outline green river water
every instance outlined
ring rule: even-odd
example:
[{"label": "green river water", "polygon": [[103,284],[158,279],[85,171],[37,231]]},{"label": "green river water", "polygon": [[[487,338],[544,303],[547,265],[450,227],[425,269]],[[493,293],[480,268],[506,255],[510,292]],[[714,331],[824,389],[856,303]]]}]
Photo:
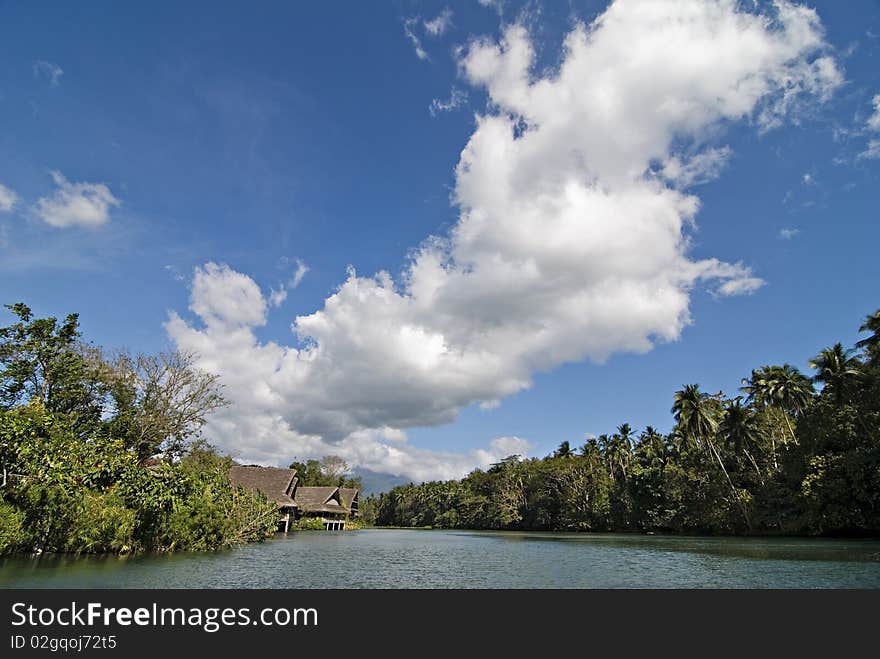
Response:
[{"label": "green river water", "polygon": [[203,554],[189,553],[127,557],[57,557],[0,559],[0,588],[549,588],[880,588],[880,540],[685,537],[597,534],[376,529],[338,532],[297,532],[233,550]]}]

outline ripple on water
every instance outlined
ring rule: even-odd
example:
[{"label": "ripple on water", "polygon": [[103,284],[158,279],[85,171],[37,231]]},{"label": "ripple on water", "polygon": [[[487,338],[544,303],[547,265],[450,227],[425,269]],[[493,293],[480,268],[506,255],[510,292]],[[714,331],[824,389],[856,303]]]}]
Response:
[{"label": "ripple on water", "polygon": [[341,533],[305,532],[280,535],[264,543],[211,554],[184,553],[165,556],[8,558],[0,562],[1,587],[72,588],[880,588],[880,542],[868,540],[677,537],[597,534],[392,530],[353,531]]}]

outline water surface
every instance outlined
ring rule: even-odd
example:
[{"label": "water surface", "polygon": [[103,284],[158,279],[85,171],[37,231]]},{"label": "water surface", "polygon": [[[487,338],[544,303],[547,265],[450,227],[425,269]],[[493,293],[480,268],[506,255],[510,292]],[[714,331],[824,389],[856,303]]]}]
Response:
[{"label": "water surface", "polygon": [[206,554],[187,553],[130,557],[56,557],[0,559],[0,587],[48,588],[548,588],[880,588],[880,540],[678,537],[633,535],[378,529],[340,532],[297,532],[233,550]]}]

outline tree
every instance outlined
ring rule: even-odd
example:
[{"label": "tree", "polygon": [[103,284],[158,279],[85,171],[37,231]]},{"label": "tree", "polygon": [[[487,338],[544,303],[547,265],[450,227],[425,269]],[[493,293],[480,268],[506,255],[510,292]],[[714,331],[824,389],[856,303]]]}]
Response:
[{"label": "tree", "polygon": [[811,359],[809,364],[811,368],[817,371],[814,377],[815,381],[823,383],[830,393],[840,400],[849,399],[858,379],[861,374],[861,362],[853,354],[854,350],[846,349],[838,342],[831,347],[823,349],[819,354]]},{"label": "tree", "polygon": [[335,455],[326,455],[320,461],[322,473],[331,481],[335,481],[344,476],[350,469],[346,461],[339,456]]},{"label": "tree", "polygon": [[723,409],[723,414],[719,429],[720,434],[730,443],[735,451],[746,456],[754,468],[759,480],[763,484],[763,477],[756,461],[749,449],[757,445],[760,432],[754,415],[751,409],[742,405],[740,396],[735,399],[727,402]]},{"label": "tree", "polygon": [[559,458],[568,458],[573,456],[569,441],[565,440],[566,441],[561,442],[554,454],[554,457]]},{"label": "tree", "polygon": [[288,467],[296,470],[299,484],[305,486],[331,486],[362,489],[363,485],[360,478],[350,476],[350,467],[344,459],[335,455],[326,455],[319,460],[311,459],[304,462],[294,460]]},{"label": "tree", "polygon": [[690,384],[675,393],[673,406],[671,410],[685,440],[700,448],[708,447],[721,469],[731,489],[735,500],[741,508],[747,524],[751,529],[751,524],[747,510],[737,489],[734,485],[719,453],[712,439],[718,429],[721,413],[719,407],[718,400],[701,391],[698,384]]},{"label": "tree", "polygon": [[176,351],[133,357],[121,351],[106,361],[98,354],[94,357],[103,368],[103,375],[116,409],[110,424],[113,433],[124,439],[126,446],[135,451],[141,460],[161,452],[171,459],[180,457],[187,442],[198,436],[210,413],[229,404],[222,394],[218,376],[201,370],[195,366],[195,354],[188,352]]},{"label": "tree", "polygon": [[859,329],[860,332],[870,332],[871,335],[857,342],[856,346],[864,350],[870,362],[875,363],[880,363],[880,308],[873,313],[867,316],[864,322]]},{"label": "tree", "polygon": [[[797,442],[793,426],[789,417],[799,418],[812,398],[814,392],[810,380],[796,368],[788,364],[767,366],[752,370],[750,377],[742,380],[743,386],[740,390],[746,393],[748,402],[767,409],[775,411],[787,428],[793,443]],[[779,469],[775,437],[771,432],[771,452],[775,471]]]},{"label": "tree", "polygon": [[48,412],[70,415],[75,430],[79,431],[100,419],[102,391],[101,382],[83,355],[77,314],[69,314],[62,324],[55,317],[36,319],[31,309],[23,303],[4,305],[18,317],[18,322],[0,329],[0,409],[9,409],[19,404],[38,400]]}]

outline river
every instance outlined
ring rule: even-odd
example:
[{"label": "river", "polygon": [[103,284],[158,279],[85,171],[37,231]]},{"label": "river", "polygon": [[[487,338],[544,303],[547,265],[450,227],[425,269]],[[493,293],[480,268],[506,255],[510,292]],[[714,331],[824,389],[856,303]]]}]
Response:
[{"label": "river", "polygon": [[277,536],[265,542],[216,553],[186,553],[129,557],[57,557],[0,559],[0,588],[581,588],[880,588],[880,541],[866,540],[767,538],[728,538],[595,534],[376,529],[338,532],[299,532]]}]

